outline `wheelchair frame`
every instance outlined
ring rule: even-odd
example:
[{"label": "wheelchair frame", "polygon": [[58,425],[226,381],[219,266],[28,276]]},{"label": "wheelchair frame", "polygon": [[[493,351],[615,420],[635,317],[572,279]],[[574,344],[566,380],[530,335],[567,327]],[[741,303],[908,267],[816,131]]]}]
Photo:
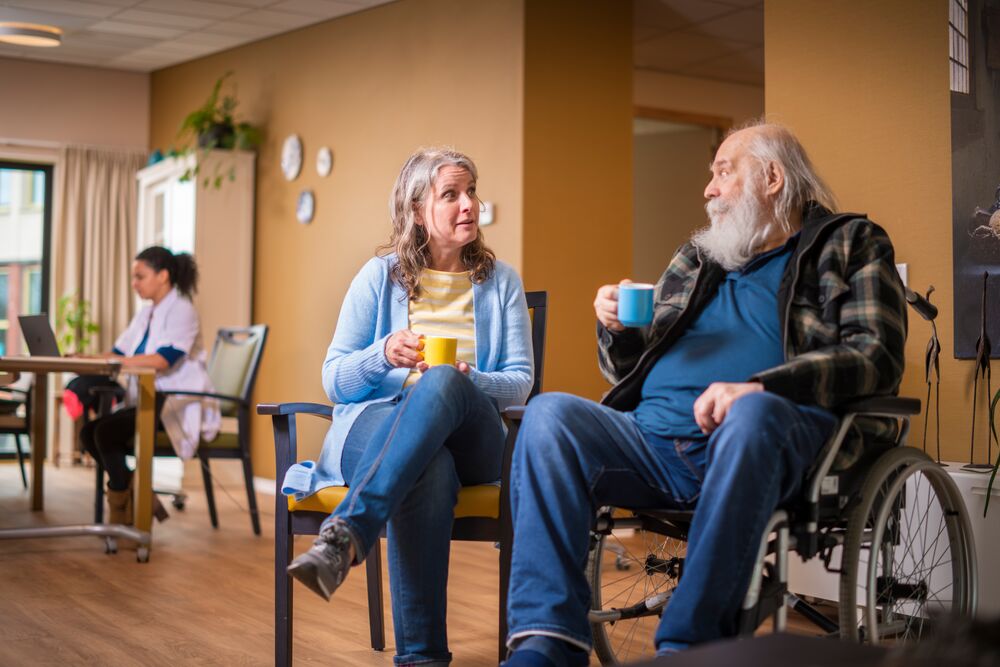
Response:
[{"label": "wheelchair frame", "polygon": [[[808,475],[804,497],[794,508],[780,508],[773,514],[760,541],[756,562],[739,617],[739,634],[750,635],[771,615],[776,633],[787,629],[787,608],[792,607],[824,632],[852,639],[878,641],[875,609],[881,598],[869,599],[862,629],[844,622],[857,613],[855,600],[861,564],[846,562],[867,542],[883,545],[884,529],[901,508],[896,499],[911,471],[930,476],[936,498],[943,494],[953,509],[947,511],[949,547],[957,543],[960,576],[952,578],[960,599],[953,606],[963,613],[975,613],[977,574],[971,527],[961,497],[949,476],[919,450],[903,446],[912,415],[920,412],[920,400],[880,396],[845,405],[837,431],[820,451],[819,462]],[[641,530],[684,542],[695,511],[634,509],[631,516],[616,516],[621,510],[602,508],[594,524],[587,575],[592,587],[592,609],[589,616],[594,633],[595,651],[603,664],[615,664],[620,660],[605,631],[606,625],[665,613],[673,588],[621,608],[602,609],[601,572],[603,551],[611,547],[605,541],[614,529],[627,528]],[[898,427],[895,443],[876,457],[851,488],[840,488],[840,476],[830,474],[837,456],[858,417],[886,417],[896,419]],[[842,603],[839,625],[788,590],[788,555],[793,550],[804,560],[820,555],[827,570],[841,574],[841,602],[849,596],[850,610]],[[683,557],[676,556],[666,559],[651,553],[641,563],[645,576],[663,574],[678,580],[683,570]],[[835,496],[838,512],[831,518],[824,517],[823,500]],[[835,547],[844,547],[840,570],[829,564]],[[876,582],[877,556],[875,565],[868,568],[866,584],[870,587]],[[919,587],[895,582],[892,587],[914,594]],[[886,468],[886,478],[872,481],[869,473]],[[622,569],[620,552],[616,557],[616,569]],[[850,522],[860,523],[851,533]],[[899,534],[891,534],[888,539],[898,539]]]}]

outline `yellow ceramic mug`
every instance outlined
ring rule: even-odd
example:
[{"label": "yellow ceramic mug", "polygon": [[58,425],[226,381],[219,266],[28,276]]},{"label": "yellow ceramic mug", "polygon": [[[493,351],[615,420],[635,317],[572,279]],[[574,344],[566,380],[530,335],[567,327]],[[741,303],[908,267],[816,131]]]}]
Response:
[{"label": "yellow ceramic mug", "polygon": [[453,365],[456,363],[457,343],[457,338],[440,336],[426,336],[422,338],[424,343],[423,354],[424,360],[429,366],[448,365]]}]

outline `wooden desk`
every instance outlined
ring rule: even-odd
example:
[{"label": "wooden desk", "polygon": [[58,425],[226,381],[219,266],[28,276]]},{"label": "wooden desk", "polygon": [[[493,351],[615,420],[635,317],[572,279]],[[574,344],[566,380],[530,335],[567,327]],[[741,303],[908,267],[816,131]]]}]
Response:
[{"label": "wooden desk", "polygon": [[135,527],[101,524],[88,524],[73,526],[0,530],[0,538],[67,536],[89,534],[111,537],[127,537],[140,543],[138,558],[144,563],[148,558],[151,541],[152,513],[152,458],[155,434],[155,370],[146,368],[124,367],[117,360],[62,357],[0,357],[0,373],[33,372],[35,380],[31,395],[31,469],[31,510],[40,512],[44,507],[44,462],[47,448],[48,374],[58,372],[115,377],[120,374],[134,375],[137,379],[138,391],[135,445],[136,468],[133,487],[134,491]]}]

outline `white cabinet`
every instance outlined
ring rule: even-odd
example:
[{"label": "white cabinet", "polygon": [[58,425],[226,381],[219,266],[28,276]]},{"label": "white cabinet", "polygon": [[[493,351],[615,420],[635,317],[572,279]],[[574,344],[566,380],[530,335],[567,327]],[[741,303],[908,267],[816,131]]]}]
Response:
[{"label": "white cabinet", "polygon": [[[214,151],[206,155],[195,153],[180,157],[170,157],[138,172],[139,203],[136,251],[152,245],[162,245],[176,252],[191,252],[197,261],[200,277],[195,303],[199,312],[205,346],[209,351],[219,327],[251,325],[254,225],[254,181],[255,153],[240,151]],[[216,174],[223,176],[220,187],[204,186],[201,181]],[[190,180],[181,180],[186,171],[199,166],[199,174]],[[228,177],[232,169],[233,181]]]}]

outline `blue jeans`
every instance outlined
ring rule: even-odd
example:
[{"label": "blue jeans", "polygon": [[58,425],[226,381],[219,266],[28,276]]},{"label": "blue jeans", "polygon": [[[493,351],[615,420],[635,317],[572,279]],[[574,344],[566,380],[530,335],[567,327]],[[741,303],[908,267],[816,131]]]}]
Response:
[{"label": "blue jeans", "polygon": [[734,403],[722,425],[707,440],[647,442],[631,415],[572,395],[555,393],[541,394],[530,402],[517,439],[512,470],[511,501],[515,533],[508,613],[509,627],[508,644],[531,634],[552,635],[589,650],[592,635],[586,618],[591,595],[584,573],[589,547],[589,533],[597,508],[606,505],[629,507],[697,508],[690,531],[683,577],[664,613],[655,636],[657,650],[665,651],[736,634],[740,606],[749,584],[761,535],[775,508],[799,492],[803,476],[836,426],[836,418],[826,410],[799,405],[768,392],[745,395]]},{"label": "blue jeans", "polygon": [[387,531],[391,597],[396,646],[395,664],[447,664],[451,661],[446,632],[446,595],[450,544],[455,505],[460,486],[494,482],[500,477],[505,434],[496,403],[454,367],[434,367],[393,401],[371,405],[358,417],[347,437],[342,457],[342,469],[351,489],[331,517],[346,523],[360,547],[359,558],[368,552],[388,522]]}]

